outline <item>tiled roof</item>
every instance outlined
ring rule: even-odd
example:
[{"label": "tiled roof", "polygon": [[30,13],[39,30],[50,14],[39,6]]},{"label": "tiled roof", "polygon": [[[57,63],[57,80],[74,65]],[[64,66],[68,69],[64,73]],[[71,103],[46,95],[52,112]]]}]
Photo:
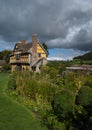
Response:
[{"label": "tiled roof", "polygon": [[[16,42],[15,47],[17,46],[16,50],[18,51],[27,52],[28,52],[28,49],[29,51],[32,47],[32,42],[24,44],[18,43],[17,44]],[[47,52],[44,48],[41,43],[38,42],[41,47],[42,47],[46,54]],[[13,54],[12,52],[11,56]],[[15,48],[14,47],[14,49],[15,49]],[[14,50],[13,49],[13,51],[14,51]]]},{"label": "tiled roof", "polygon": [[24,52],[28,51],[32,46],[32,43],[25,44],[17,43],[16,42],[15,48],[17,44],[17,48],[16,49],[21,51]]}]

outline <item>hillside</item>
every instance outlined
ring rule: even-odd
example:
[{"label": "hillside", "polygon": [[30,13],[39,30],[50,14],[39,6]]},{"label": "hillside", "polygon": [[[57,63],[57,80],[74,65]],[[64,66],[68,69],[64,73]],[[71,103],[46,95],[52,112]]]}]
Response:
[{"label": "hillside", "polygon": [[77,59],[82,60],[86,60],[84,61],[91,60],[92,60],[92,51],[89,52],[81,56],[74,57],[73,60]]}]

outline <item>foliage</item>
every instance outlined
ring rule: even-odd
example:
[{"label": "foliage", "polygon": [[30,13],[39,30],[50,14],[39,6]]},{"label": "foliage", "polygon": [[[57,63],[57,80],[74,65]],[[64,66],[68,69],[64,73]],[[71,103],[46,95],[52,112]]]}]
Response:
[{"label": "foliage", "polygon": [[35,129],[40,130],[46,130],[46,127],[41,125],[40,121],[37,119],[36,118],[32,112],[27,110],[27,108],[17,102],[13,99],[8,96],[7,95],[5,91],[6,89],[9,77],[10,76],[6,73],[0,73],[0,130],[37,130]]},{"label": "foliage", "polygon": [[92,88],[92,75],[90,76],[88,76],[86,82],[85,81],[85,86],[88,86]]},{"label": "foliage", "polygon": [[41,73],[39,74],[32,74],[34,73],[28,71],[12,73],[9,80],[8,88],[13,91],[14,91],[20,96],[24,99],[22,103],[29,109],[34,112],[37,117],[38,118],[42,119],[42,122],[51,130],[80,130],[82,129],[87,130],[92,127],[92,104],[91,106],[92,100],[92,75],[89,75],[85,72],[67,72],[65,71],[65,67],[70,65],[71,63],[72,62],[65,63],[67,62],[51,62],[41,68]]},{"label": "foliage", "polygon": [[13,52],[10,50],[4,50],[0,52],[0,60],[4,60],[5,64],[4,62],[2,65],[1,71],[4,72],[10,71],[11,67],[9,63],[10,58],[10,54]]},{"label": "foliage", "polygon": [[68,113],[73,111],[74,105],[75,100],[73,99],[75,99],[73,93],[71,91],[67,90],[64,90],[55,95],[53,107],[55,115],[57,115],[58,119],[61,120],[65,120],[63,119],[67,117],[66,116]]},{"label": "foliage", "polygon": [[5,60],[7,62],[5,63],[9,63],[9,55],[10,55],[12,51],[10,50],[4,50],[0,52],[0,60]]},{"label": "foliage", "polygon": [[92,88],[91,88],[87,86],[83,86],[80,90],[77,97],[77,103],[83,106],[88,106],[88,104],[91,108],[92,98]]},{"label": "foliage", "polygon": [[54,130],[66,130],[65,125],[64,123],[60,122],[57,120],[57,116],[55,115],[54,114],[52,111],[46,111],[46,113],[43,117],[43,119],[42,117],[44,124],[49,128],[47,129]]},{"label": "foliage", "polygon": [[16,79],[17,73],[15,72],[14,71],[12,75],[10,75],[8,83],[8,89],[11,90],[15,90],[16,88]]},{"label": "foliage", "polygon": [[49,55],[48,46],[44,43],[42,44],[44,48],[47,52],[47,57]]},{"label": "foliage", "polygon": [[11,67],[9,63],[8,63],[4,65],[3,65],[1,70],[2,72],[6,71],[10,71],[11,69]]}]

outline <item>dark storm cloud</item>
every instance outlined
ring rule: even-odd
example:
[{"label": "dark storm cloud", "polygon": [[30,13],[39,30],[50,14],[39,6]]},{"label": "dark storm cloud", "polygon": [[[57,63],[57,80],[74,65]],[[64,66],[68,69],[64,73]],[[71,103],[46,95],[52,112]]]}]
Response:
[{"label": "dark storm cloud", "polygon": [[49,48],[70,48],[82,50],[91,50],[92,48],[92,8],[91,1],[89,0],[86,1],[82,0],[33,0],[35,1],[29,0],[0,0],[0,37],[2,37],[2,40],[6,42],[8,46],[10,42],[14,42],[23,39],[29,40],[31,37],[32,33],[37,33],[41,41],[42,41],[46,42]]}]

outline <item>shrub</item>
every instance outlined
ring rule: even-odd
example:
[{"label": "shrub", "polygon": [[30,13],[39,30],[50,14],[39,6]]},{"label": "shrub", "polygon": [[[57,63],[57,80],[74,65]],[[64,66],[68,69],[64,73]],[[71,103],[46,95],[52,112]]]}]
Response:
[{"label": "shrub", "polygon": [[79,104],[83,106],[91,105],[92,101],[92,88],[91,88],[87,86],[83,86],[80,90],[79,92],[76,100],[77,100],[77,104]]},{"label": "shrub", "polygon": [[15,72],[13,73],[12,74],[9,78],[8,85],[8,89],[11,90],[15,90],[16,88],[16,73]]},{"label": "shrub", "polygon": [[11,67],[9,63],[8,63],[4,65],[3,66],[1,70],[1,71],[6,72],[11,70]]}]

